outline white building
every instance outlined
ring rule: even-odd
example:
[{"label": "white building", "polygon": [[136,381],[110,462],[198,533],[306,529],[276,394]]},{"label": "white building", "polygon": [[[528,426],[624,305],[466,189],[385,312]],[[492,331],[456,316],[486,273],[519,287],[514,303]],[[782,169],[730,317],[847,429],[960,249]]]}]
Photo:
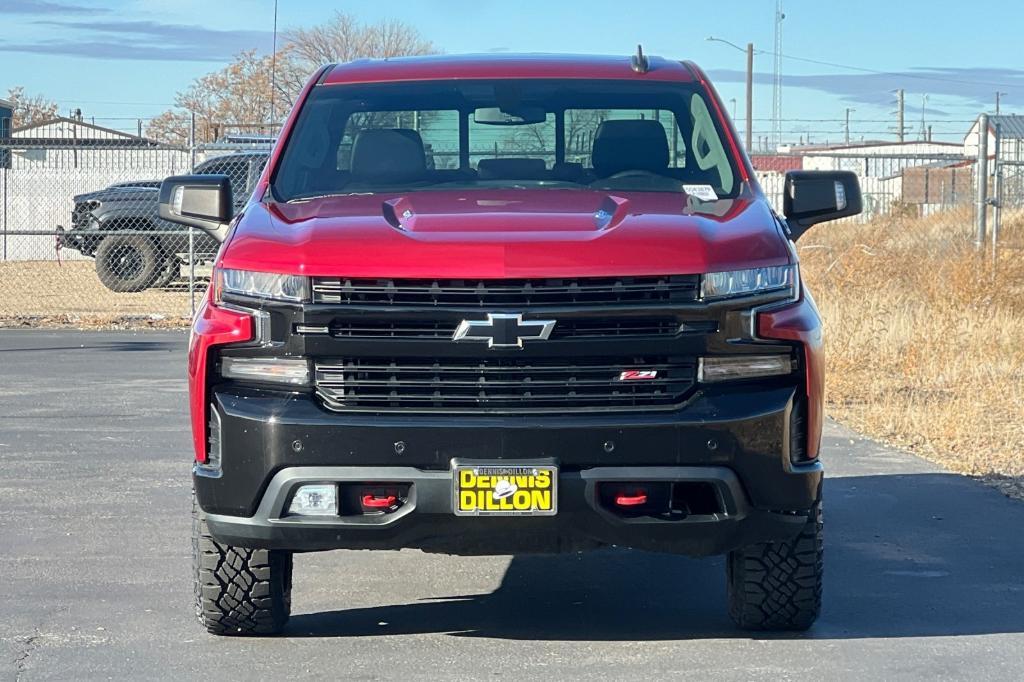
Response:
[{"label": "white building", "polygon": [[[115,183],[142,180],[159,180],[170,175],[187,172],[191,164],[188,150],[163,147],[150,140],[76,119],[59,117],[42,123],[14,128],[0,151],[9,152],[9,167],[0,169],[0,230],[3,236],[2,258],[9,260],[50,260],[56,258],[53,234],[16,234],[54,231],[57,225],[69,226],[75,195],[101,189]],[[74,258],[77,254],[64,251],[62,257]]]},{"label": "white building", "polygon": [[[988,126],[987,153],[990,158],[995,158],[997,136],[999,140],[999,160],[1017,162],[1024,161],[1024,115],[1000,115],[988,117]],[[973,158],[977,158],[979,137],[980,121],[976,121],[965,136],[963,144],[963,153]]]},{"label": "white building", "polygon": [[857,174],[864,197],[864,218],[887,212],[894,204],[905,200],[903,188],[905,170],[923,167],[935,168],[962,162],[964,158],[962,144],[929,141],[889,142],[885,141],[870,141],[854,144],[791,146],[782,148],[786,153],[802,157],[802,167],[806,170],[847,170]]}]

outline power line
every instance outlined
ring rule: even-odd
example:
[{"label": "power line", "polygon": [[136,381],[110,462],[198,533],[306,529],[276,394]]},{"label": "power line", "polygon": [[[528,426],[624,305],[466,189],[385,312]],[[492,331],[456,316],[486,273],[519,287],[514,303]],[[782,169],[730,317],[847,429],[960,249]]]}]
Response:
[{"label": "power line", "polygon": [[995,87],[1018,88],[1020,85],[1010,85],[1003,83],[998,83],[982,81],[961,79],[941,76],[930,76],[923,74],[901,71],[885,71],[826,61],[783,54],[779,54],[783,58],[803,62],[852,70],[860,72],[878,75],[895,76],[902,78],[912,78],[922,80],[947,82],[972,85],[987,85]]},{"label": "power line", "polygon": [[[886,71],[822,60],[797,56],[769,50],[756,49],[754,53],[820,65],[851,70],[871,74],[904,77],[932,81],[940,81],[972,85],[984,85],[1007,88],[1021,88],[1019,84],[1011,85],[997,82],[960,79],[942,76],[931,76],[923,74],[900,71]],[[734,43],[723,39],[716,39],[716,42],[721,42],[741,51],[744,50]]]},{"label": "power line", "polygon": [[79,100],[81,99],[55,99],[54,102],[60,104],[95,104],[118,105],[149,106],[177,106],[176,103],[166,102],[143,102],[121,101]]}]

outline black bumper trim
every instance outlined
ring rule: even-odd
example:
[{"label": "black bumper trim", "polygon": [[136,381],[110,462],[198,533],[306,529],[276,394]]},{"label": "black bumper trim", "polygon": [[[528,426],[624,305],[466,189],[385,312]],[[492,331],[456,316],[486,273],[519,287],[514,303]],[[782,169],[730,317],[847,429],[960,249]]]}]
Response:
[{"label": "black bumper trim", "polygon": [[[721,553],[757,542],[787,539],[798,533],[805,520],[800,514],[770,512],[752,508],[735,473],[724,467],[602,467],[559,473],[559,514],[549,517],[457,517],[452,513],[452,472],[402,467],[329,467],[292,467],[279,471],[272,479],[252,518],[209,513],[206,520],[214,537],[228,545],[302,551],[341,549],[396,549],[408,547],[453,554],[490,554],[574,551],[612,545],[698,556]],[[659,518],[620,516],[598,504],[596,492],[598,481],[659,481],[706,482],[713,485],[721,497],[723,512],[668,520]],[[409,498],[396,512],[377,516],[325,517],[287,517],[286,508],[295,490],[303,484],[334,482],[411,483]]]},{"label": "black bumper trim", "polygon": [[195,477],[197,498],[205,512],[236,517],[253,516],[273,477],[280,471],[297,467],[364,467],[380,470],[397,466],[447,473],[452,459],[483,459],[510,462],[551,458],[558,461],[563,473],[606,467],[724,467],[739,477],[751,506],[766,510],[802,509],[811,507],[821,476],[821,464],[795,468],[789,458],[789,426],[794,387],[767,382],[731,387],[710,387],[701,390],[684,411],[628,415],[583,415],[532,417],[478,417],[370,415],[344,415],[325,412],[309,394],[280,392],[223,385],[214,389],[212,408],[222,416],[223,476],[219,479]]}]

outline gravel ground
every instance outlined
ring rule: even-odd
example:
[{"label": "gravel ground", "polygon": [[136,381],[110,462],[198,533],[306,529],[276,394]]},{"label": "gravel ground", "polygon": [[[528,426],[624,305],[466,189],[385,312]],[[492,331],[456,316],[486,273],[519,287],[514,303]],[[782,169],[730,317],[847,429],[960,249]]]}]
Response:
[{"label": "gravel ground", "polygon": [[621,550],[566,556],[455,558],[414,552],[338,552],[297,556],[293,618],[284,636],[274,639],[224,639],[205,635],[192,617],[189,549],[189,441],[187,430],[183,332],[120,333],[0,330],[0,679],[172,679],[377,678],[658,679],[1024,679],[1024,537],[1024,505],[978,483],[829,424],[826,433],[826,592],[823,618],[808,634],[794,636],[760,636],[734,631],[726,617],[722,559],[697,560]]}]

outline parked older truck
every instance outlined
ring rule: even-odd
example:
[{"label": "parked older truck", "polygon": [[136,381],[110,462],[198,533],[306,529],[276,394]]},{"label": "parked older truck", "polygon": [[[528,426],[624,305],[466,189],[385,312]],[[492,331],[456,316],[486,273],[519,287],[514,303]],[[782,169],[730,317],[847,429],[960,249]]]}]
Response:
[{"label": "parked older truck", "polygon": [[[94,259],[97,276],[103,285],[114,292],[135,292],[167,286],[180,275],[181,266],[193,259],[198,263],[211,262],[220,244],[204,231],[197,231],[190,242],[187,228],[177,223],[161,219],[157,209],[160,180],[118,183],[97,191],[76,195],[69,228],[57,227],[59,247],[75,250]],[[195,174],[224,175],[228,177],[240,209],[259,177],[268,157],[267,152],[245,152],[224,155],[209,159],[195,167]]]},{"label": "parked older truck", "polygon": [[715,91],[697,65],[638,55],[631,57],[526,56],[436,57],[360,61],[322,67],[306,85],[251,196],[237,212],[226,177],[169,177],[160,190],[161,217],[204,229],[221,244],[210,289],[195,318],[188,360],[194,451],[194,578],[198,618],[211,633],[260,634],[281,632],[289,617],[294,552],[412,548],[454,554],[573,552],[615,546],[699,556],[727,553],[728,612],[743,629],[807,629],[819,614],[822,586],[822,363],[820,318],[801,276],[793,243],[809,226],[860,212],[857,178],[846,172],[793,172],[786,179],[784,217],[769,207]]}]

